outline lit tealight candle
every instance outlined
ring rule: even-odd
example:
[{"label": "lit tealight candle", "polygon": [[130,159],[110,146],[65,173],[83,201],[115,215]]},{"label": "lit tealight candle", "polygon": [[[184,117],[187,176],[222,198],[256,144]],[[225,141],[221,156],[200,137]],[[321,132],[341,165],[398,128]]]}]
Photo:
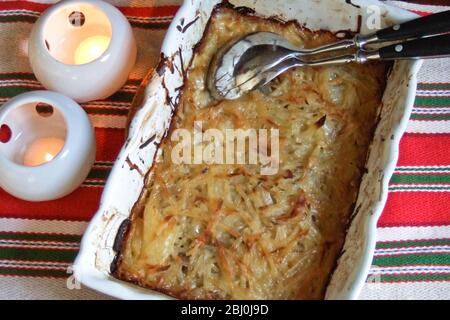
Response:
[{"label": "lit tealight candle", "polygon": [[117,8],[105,1],[91,0],[63,0],[48,8],[34,24],[28,43],[28,54],[31,67],[35,76],[46,89],[62,93],[78,102],[86,102],[105,99],[115,93],[126,83],[135,63],[137,51],[136,43],[131,26],[126,17]]},{"label": "lit tealight candle", "polygon": [[[58,93],[49,91],[34,91],[21,94],[11,99],[0,108],[0,128],[6,129],[7,137],[0,142],[0,188],[21,199],[31,201],[47,201],[56,199],[66,196],[80,186],[88,175],[95,160],[95,133],[88,116],[81,106],[71,99]],[[37,106],[41,104],[52,106],[52,113],[42,114]]]},{"label": "lit tealight candle", "polygon": [[35,141],[29,146],[25,153],[23,163],[27,166],[38,166],[46,163],[51,161],[62,149],[65,143],[64,139],[56,138],[42,138]]},{"label": "lit tealight candle", "polygon": [[110,38],[106,36],[92,36],[82,41],[78,47],[75,52],[74,58],[75,64],[85,64],[93,61],[100,57],[107,49],[110,43]]}]

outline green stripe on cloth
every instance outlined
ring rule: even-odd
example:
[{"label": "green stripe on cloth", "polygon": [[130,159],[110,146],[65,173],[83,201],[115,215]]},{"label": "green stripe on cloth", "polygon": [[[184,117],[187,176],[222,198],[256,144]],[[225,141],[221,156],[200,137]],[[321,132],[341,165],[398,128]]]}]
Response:
[{"label": "green stripe on cloth", "polygon": [[416,97],[415,104],[415,106],[424,106],[437,107],[441,107],[450,106],[450,97]]},{"label": "green stripe on cloth", "polygon": [[128,116],[129,109],[127,108],[117,108],[101,107],[83,106],[84,110],[89,114],[96,115],[103,115],[122,116]]},{"label": "green stripe on cloth", "polygon": [[[45,88],[41,86],[38,88],[31,88],[23,86],[9,86],[7,87],[2,87],[0,90],[0,97],[5,98],[10,98],[23,93],[33,91],[38,89],[45,90]],[[119,102],[125,102],[129,103],[130,99],[134,94],[126,92],[118,92],[103,102],[106,107],[108,107],[108,101]],[[97,107],[90,105],[82,104],[83,108],[90,110],[93,113],[106,114],[110,114],[101,111],[102,107]],[[111,112],[114,114],[114,111]]]},{"label": "green stripe on cloth", "polygon": [[390,183],[450,183],[450,175],[444,174],[395,174],[391,179]]},{"label": "green stripe on cloth", "polygon": [[439,121],[450,120],[450,114],[421,114],[413,113],[410,118],[411,120],[428,121]]},{"label": "green stripe on cloth", "polygon": [[109,168],[96,168],[94,167],[90,172],[87,178],[88,179],[101,179],[106,180],[108,177],[110,173],[111,169]]},{"label": "green stripe on cloth", "polygon": [[94,166],[101,166],[112,167],[114,163],[113,161],[95,161]]},{"label": "green stripe on cloth", "polygon": [[405,171],[427,171],[431,172],[440,171],[449,171],[450,173],[450,167],[398,167],[394,170],[398,172]]},{"label": "green stripe on cloth", "polygon": [[8,98],[13,97],[20,94],[34,90],[36,89],[32,89],[23,87],[15,87],[10,86],[12,87],[2,87],[0,91],[0,97],[4,98]]},{"label": "green stripe on cloth", "polygon": [[103,187],[106,183],[106,181],[91,181],[88,180],[84,181],[82,185],[86,187]]},{"label": "green stripe on cloth", "polygon": [[0,23],[15,23],[19,22],[34,23],[38,18],[37,16],[21,15],[11,15],[3,16],[5,15],[0,15]]},{"label": "green stripe on cloth", "polygon": [[[29,88],[28,86],[17,84],[19,85],[14,85],[1,87],[0,92],[0,97],[9,98],[25,92],[32,91],[40,88]],[[130,103],[134,96],[136,90],[132,90],[130,91],[119,91],[104,101],[106,105],[108,101],[123,102]],[[46,89],[38,83],[35,84],[41,88],[39,89]],[[0,82],[1,85],[1,79]],[[134,85],[136,84],[131,84]]]},{"label": "green stripe on cloth", "polygon": [[[380,278],[380,282],[401,282],[424,281],[450,281],[450,274],[398,274],[394,275],[381,275]],[[373,277],[379,277],[377,276],[372,275],[371,277],[373,280]]]},{"label": "green stripe on cloth", "polygon": [[42,277],[49,277],[66,278],[70,276],[70,274],[66,272],[61,270],[43,269],[39,269],[35,270],[31,269],[11,268],[4,268],[0,267],[0,275],[7,276],[19,276]]},{"label": "green stripe on cloth", "polygon": [[135,92],[135,90],[132,91],[134,92],[128,92],[130,91],[124,92],[125,91],[120,91],[109,97],[108,100],[114,101],[125,102],[129,103],[133,100]]},{"label": "green stripe on cloth", "polygon": [[[131,20],[129,20],[130,24],[133,28],[145,29],[148,30],[163,30],[168,29],[169,25],[170,25],[171,21],[153,21],[151,20],[139,22]],[[20,22],[31,23],[35,23],[38,18],[37,16],[23,15],[0,15],[0,23],[15,23]]]},{"label": "green stripe on cloth", "polygon": [[19,240],[42,241],[46,241],[69,242],[81,242],[81,236],[77,235],[50,234],[20,233],[4,232],[0,232],[0,240]]},{"label": "green stripe on cloth", "polygon": [[[82,105],[83,109],[89,114],[94,115],[102,115],[123,116],[128,116],[129,110],[129,106],[119,107],[112,107],[108,106],[108,101],[105,101],[103,107],[88,105],[90,106]],[[33,90],[25,88],[11,87],[7,87],[0,90],[0,97],[10,97],[15,96],[22,93],[28,92]],[[0,107],[1,109],[1,104]]]},{"label": "green stripe on cloth", "polygon": [[131,26],[135,28],[137,28],[149,30],[164,30],[169,28],[171,21],[155,22],[140,22],[130,21]]},{"label": "green stripe on cloth", "polygon": [[430,240],[426,240],[404,241],[382,242],[378,242],[376,246],[377,249],[401,248],[413,247],[434,246],[449,245],[450,247],[450,239],[432,239]]},{"label": "green stripe on cloth", "polygon": [[419,83],[417,87],[418,90],[445,90],[450,89],[450,83]]},{"label": "green stripe on cloth", "polygon": [[33,80],[37,81],[37,80],[33,73],[0,73],[0,82],[3,80]]},{"label": "green stripe on cloth", "polygon": [[431,191],[449,191],[450,189],[450,187],[446,186],[395,186],[395,185],[389,187],[389,191],[416,191],[420,190]]},{"label": "green stripe on cloth", "polygon": [[425,254],[408,254],[385,256],[375,257],[373,261],[373,265],[380,266],[390,266],[413,265],[433,265],[440,264],[450,265],[450,254],[446,253],[442,254],[434,253],[429,253]]},{"label": "green stripe on cloth", "polygon": [[[23,72],[13,72],[11,73],[0,73],[0,82],[6,80],[10,81],[19,80],[17,81],[24,80],[31,80],[38,81],[33,73]],[[139,86],[142,82],[143,79],[128,79],[125,85],[130,85]]]},{"label": "green stripe on cloth", "polygon": [[7,247],[2,247],[0,250],[0,259],[8,259],[44,261],[59,261],[72,262],[75,258],[78,250],[69,250],[47,249],[28,248],[24,248],[14,247],[15,248]]},{"label": "green stripe on cloth", "polygon": [[126,85],[135,85],[139,86],[142,83],[143,79],[129,79],[126,83]]}]

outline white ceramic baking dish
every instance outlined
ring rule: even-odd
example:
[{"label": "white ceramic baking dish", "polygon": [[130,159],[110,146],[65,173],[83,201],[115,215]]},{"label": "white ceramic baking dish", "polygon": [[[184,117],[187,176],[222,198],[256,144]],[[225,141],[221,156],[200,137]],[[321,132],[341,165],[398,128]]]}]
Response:
[{"label": "white ceramic baking dish", "polygon": [[[105,188],[99,209],[89,226],[83,238],[80,252],[75,263],[76,277],[86,286],[114,297],[126,299],[159,299],[167,296],[110,277],[110,266],[116,254],[113,247],[117,232],[123,221],[127,219],[144,186],[145,175],[151,167],[159,143],[164,136],[179,95],[177,88],[182,85],[184,72],[188,67],[196,44],[201,40],[205,27],[213,9],[222,0],[186,0],[178,12],[169,29],[162,47],[163,58],[153,74],[147,79],[148,83],[138,100],[140,107],[130,125],[128,138],[118,157]],[[326,292],[326,299],[353,299],[357,297],[366,279],[371,263],[375,246],[376,224],[385,204],[388,191],[388,183],[396,165],[399,141],[405,129],[415,97],[416,76],[422,61],[397,61],[390,74],[383,100],[383,105],[380,119],[371,148],[359,195],[343,251]],[[365,34],[373,32],[370,28],[380,21],[379,28],[415,18],[414,14],[371,0],[322,0],[318,1],[304,0],[229,0],[233,5],[250,7],[260,16],[273,16],[285,20],[296,20],[313,30],[323,29],[332,31],[349,30]]]}]

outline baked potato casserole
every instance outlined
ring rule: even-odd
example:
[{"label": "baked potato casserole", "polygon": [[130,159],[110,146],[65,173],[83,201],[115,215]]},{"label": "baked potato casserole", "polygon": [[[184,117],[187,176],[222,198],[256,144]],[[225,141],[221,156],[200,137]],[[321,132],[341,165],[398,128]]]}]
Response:
[{"label": "baked potato casserole", "polygon": [[[341,250],[364,170],[366,158],[376,125],[389,66],[383,63],[353,64],[334,66],[296,68],[282,75],[262,90],[254,91],[236,100],[215,101],[206,88],[205,80],[209,65],[217,50],[232,40],[256,31],[278,32],[296,46],[310,48],[339,40],[334,33],[323,31],[311,31],[296,23],[262,18],[228,5],[219,5],[215,9],[201,42],[197,46],[167,135],[161,144],[159,157],[148,174],[146,187],[130,218],[113,271],[115,277],[183,299],[320,299],[324,297],[326,287]],[[228,129],[279,129],[279,167],[275,174],[261,175],[260,164],[175,164],[170,156],[177,143],[171,136],[180,127],[194,132],[197,122],[202,122],[202,131],[213,128],[224,132]]]}]

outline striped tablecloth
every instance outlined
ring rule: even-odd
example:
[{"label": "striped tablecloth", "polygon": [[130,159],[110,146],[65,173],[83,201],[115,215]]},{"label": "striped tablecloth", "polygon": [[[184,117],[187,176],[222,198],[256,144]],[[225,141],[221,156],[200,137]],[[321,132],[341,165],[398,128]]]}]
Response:
[{"label": "striped tablecloth", "polygon": [[[179,5],[179,0],[111,0],[130,19],[139,47],[137,64],[127,84],[116,94],[107,100],[82,104],[95,127],[98,147],[95,165],[84,184],[70,196],[57,201],[36,204],[17,200],[0,189],[0,298],[7,299],[55,298],[62,299],[102,299],[107,297],[72,284],[71,264],[77,253],[81,236],[89,220],[97,209],[104,184],[116,156],[124,140],[124,127],[131,100],[141,80],[158,59],[160,44],[167,28]],[[379,223],[377,248],[368,281],[361,295],[362,299],[423,299],[450,298],[450,59],[425,61],[420,75],[415,107],[405,135],[401,143],[401,153],[397,169],[391,182],[389,201]],[[32,2],[26,1],[0,1],[0,105],[15,95],[31,90],[43,89],[30,70],[27,57],[27,39],[33,23],[52,1],[37,1]],[[398,1],[385,1],[391,4],[412,10],[420,14],[449,10],[450,6],[415,5]]]}]

